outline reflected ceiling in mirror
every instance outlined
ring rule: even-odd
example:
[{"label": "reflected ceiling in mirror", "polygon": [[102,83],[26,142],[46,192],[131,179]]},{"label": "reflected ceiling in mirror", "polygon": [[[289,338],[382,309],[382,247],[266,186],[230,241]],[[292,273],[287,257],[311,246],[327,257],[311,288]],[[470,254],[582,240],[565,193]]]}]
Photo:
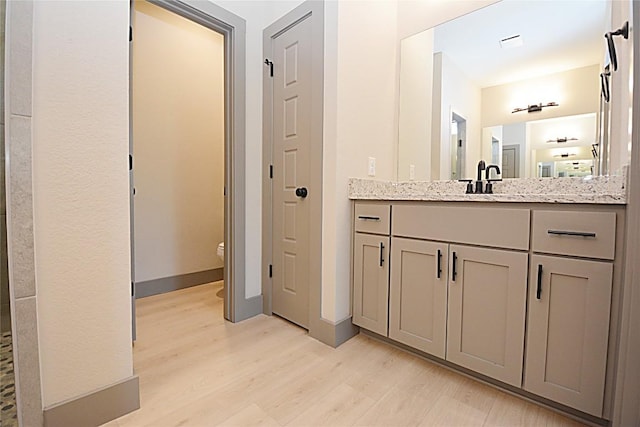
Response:
[{"label": "reflected ceiling in mirror", "polygon": [[[510,133],[509,125],[521,123],[525,130],[536,131],[547,118],[570,117],[565,124],[579,117],[589,117],[589,135],[580,139],[593,165],[592,146],[598,140],[601,106],[599,74],[607,62],[603,34],[611,28],[612,7],[629,8],[628,2],[594,1],[532,1],[505,0],[402,40],[401,47],[399,114],[398,180],[436,180],[474,178],[477,161],[481,159],[502,165],[502,139],[491,137],[490,128],[503,127]],[[517,162],[523,165],[516,177],[535,177],[542,173],[530,150],[544,151],[551,148],[536,148],[538,144],[552,144],[536,140],[529,145],[522,145]],[[573,145],[569,133],[558,130],[547,139],[569,139],[557,144]],[[465,123],[465,132],[461,135],[452,133],[452,121]],[[544,174],[552,173],[545,165]],[[629,62],[628,54],[623,60]]]},{"label": "reflected ceiling in mirror", "polygon": [[[494,86],[601,63],[602,59],[608,5],[607,1],[518,1],[506,0],[441,25],[434,29],[433,52],[444,52],[458,69],[466,71],[470,79],[481,87]],[[519,41],[514,45],[513,40]]]}]

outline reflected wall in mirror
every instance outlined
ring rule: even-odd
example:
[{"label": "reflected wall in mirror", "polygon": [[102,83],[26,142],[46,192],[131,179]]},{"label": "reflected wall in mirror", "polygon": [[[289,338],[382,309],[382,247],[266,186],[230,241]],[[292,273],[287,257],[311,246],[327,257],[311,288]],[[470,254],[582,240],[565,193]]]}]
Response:
[{"label": "reflected wall in mirror", "polygon": [[407,180],[411,169],[416,180],[441,180],[473,178],[478,160],[500,165],[505,178],[583,176],[597,173],[600,166],[600,141],[610,133],[603,129],[607,123],[619,123],[621,127],[611,130],[611,145],[603,154],[611,171],[619,171],[628,161],[628,113],[631,106],[629,84],[631,40],[616,40],[621,71],[612,74],[611,104],[602,109],[600,73],[608,63],[604,34],[630,14],[631,3],[627,1],[594,0],[590,1],[538,1],[504,0],[497,3],[402,40],[400,47],[401,63],[400,70],[398,180]]}]

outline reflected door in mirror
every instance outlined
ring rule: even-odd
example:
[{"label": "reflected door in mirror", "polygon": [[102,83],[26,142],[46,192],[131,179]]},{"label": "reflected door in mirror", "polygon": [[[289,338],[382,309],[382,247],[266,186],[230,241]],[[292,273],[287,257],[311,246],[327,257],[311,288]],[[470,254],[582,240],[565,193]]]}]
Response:
[{"label": "reflected door in mirror", "polygon": [[518,168],[519,162],[519,146],[515,145],[509,146],[504,146],[502,152],[502,178],[519,178],[519,172]]}]

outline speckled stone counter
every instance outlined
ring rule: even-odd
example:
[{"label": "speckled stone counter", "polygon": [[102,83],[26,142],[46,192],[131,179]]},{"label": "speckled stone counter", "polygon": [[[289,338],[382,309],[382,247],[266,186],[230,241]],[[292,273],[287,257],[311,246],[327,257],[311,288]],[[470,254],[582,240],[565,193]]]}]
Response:
[{"label": "speckled stone counter", "polygon": [[622,176],[612,176],[608,177],[576,178],[537,178],[509,179],[494,183],[493,194],[465,194],[466,183],[455,181],[411,181],[397,182],[350,178],[349,183],[349,198],[353,200],[404,200],[427,201],[466,201],[537,203],[575,203],[598,204],[626,204],[626,179]]}]

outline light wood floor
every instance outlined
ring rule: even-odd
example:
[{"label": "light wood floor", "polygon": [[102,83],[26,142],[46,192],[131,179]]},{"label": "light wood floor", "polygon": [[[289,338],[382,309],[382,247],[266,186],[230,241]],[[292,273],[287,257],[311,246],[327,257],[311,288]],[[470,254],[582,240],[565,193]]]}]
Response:
[{"label": "light wood floor", "polygon": [[134,365],[141,384],[141,409],[108,424],[109,427],[142,426],[246,426],[250,425],[337,426],[483,426],[579,426],[574,421],[515,397],[506,394],[359,334],[335,350],[311,338],[301,329],[277,317],[259,316],[237,324],[224,322],[222,312],[222,300],[216,296],[222,281],[166,294],[142,299],[137,302],[138,339],[134,349]]}]

